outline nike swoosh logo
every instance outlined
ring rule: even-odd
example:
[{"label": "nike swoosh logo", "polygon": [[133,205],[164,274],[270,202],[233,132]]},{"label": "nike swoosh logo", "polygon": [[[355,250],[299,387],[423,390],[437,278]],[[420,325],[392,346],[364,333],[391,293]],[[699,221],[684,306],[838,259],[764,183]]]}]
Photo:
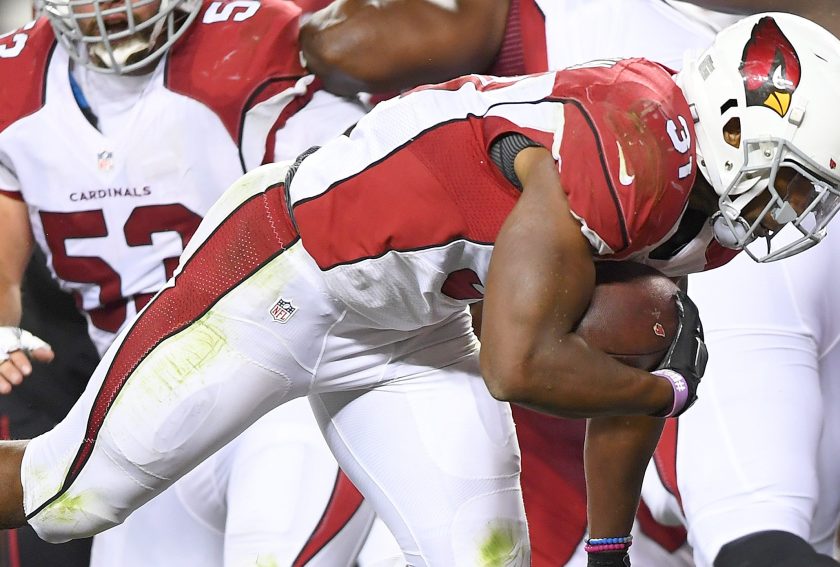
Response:
[{"label": "nike swoosh logo", "polygon": [[618,151],[619,163],[619,181],[622,185],[627,186],[631,185],[635,179],[635,175],[628,175],[626,162],[622,147],[618,141],[616,141]]}]

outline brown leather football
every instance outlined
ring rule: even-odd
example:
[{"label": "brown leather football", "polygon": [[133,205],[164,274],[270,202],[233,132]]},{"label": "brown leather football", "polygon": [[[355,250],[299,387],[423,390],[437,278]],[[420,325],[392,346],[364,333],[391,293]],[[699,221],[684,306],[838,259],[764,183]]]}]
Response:
[{"label": "brown leather football", "polygon": [[646,370],[655,369],[663,358],[676,332],[678,321],[678,315],[674,296],[679,289],[676,284],[653,268],[634,262],[597,262],[596,267],[596,285],[591,303],[576,329],[576,333],[584,338],[589,344],[606,352],[626,364]]}]

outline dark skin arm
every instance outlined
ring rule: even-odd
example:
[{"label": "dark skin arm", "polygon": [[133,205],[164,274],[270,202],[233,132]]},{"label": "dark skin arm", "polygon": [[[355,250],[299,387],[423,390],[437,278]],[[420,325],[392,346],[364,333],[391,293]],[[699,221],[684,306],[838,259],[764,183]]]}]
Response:
[{"label": "dark skin arm", "polygon": [[642,483],[646,469],[658,442],[665,422],[663,418],[645,416],[617,417],[599,417],[588,420],[584,453],[584,462],[587,484],[587,513],[590,537],[596,538],[609,537],[621,537],[630,533],[638,507]]},{"label": "dark skin arm", "polygon": [[[586,442],[584,449],[584,460],[587,482],[587,513],[591,537],[616,537],[620,534],[629,533],[627,526],[632,526],[640,499],[640,492],[646,467],[657,445],[665,420],[661,418],[642,416],[627,417],[618,416],[588,419]],[[482,303],[471,304],[474,330],[479,334],[482,318]]]},{"label": "dark skin arm", "polygon": [[329,91],[344,95],[360,92],[391,92],[424,83],[437,82],[467,73],[483,71],[490,65],[501,45],[507,20],[508,0],[443,0],[439,3],[431,0],[336,0],[329,6],[315,13],[303,24],[300,34],[301,48],[310,70],[319,75]]},{"label": "dark skin arm", "polygon": [[23,507],[23,491],[21,481],[21,464],[27,441],[2,441],[0,445],[0,529],[9,529],[23,526],[26,522]]},{"label": "dark skin arm", "polygon": [[497,398],[518,402],[563,417],[592,417],[588,423],[585,453],[589,523],[591,537],[619,537],[630,533],[638,505],[643,475],[660,435],[664,420],[647,416],[661,411],[672,404],[672,388],[666,381],[647,372],[626,366],[587,344],[571,331],[588,306],[595,283],[592,253],[588,242],[582,235],[579,222],[571,216],[565,194],[561,189],[556,164],[546,149],[532,148],[521,151],[514,164],[524,192],[501,230],[495,246],[486,285],[481,324],[481,368],[489,389]]},{"label": "dark skin arm", "polygon": [[668,381],[644,371],[621,364],[603,352],[590,346],[572,330],[589,305],[595,282],[592,252],[577,220],[571,215],[565,193],[561,189],[556,164],[548,151],[542,148],[531,148],[521,151],[515,162],[516,172],[523,184],[523,193],[499,233],[489,268],[483,310],[481,368],[491,393],[498,398],[530,405],[552,414],[567,417],[585,417],[615,415],[649,415],[662,411],[672,403],[672,390]]}]

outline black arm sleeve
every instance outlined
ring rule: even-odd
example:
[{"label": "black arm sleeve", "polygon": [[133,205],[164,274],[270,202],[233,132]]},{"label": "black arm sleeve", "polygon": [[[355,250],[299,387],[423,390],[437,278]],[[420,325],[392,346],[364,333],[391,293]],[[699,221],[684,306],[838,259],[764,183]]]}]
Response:
[{"label": "black arm sleeve", "polygon": [[723,546],[714,561],[714,567],[840,567],[840,563],[828,556],[819,554],[803,539],[791,533],[782,531],[763,531],[747,535]]},{"label": "black arm sleeve", "polygon": [[493,141],[490,147],[490,158],[499,168],[505,177],[516,187],[521,190],[522,186],[520,181],[514,170],[514,161],[519,152],[524,149],[530,147],[542,147],[542,145],[519,133],[509,133],[499,137]]}]

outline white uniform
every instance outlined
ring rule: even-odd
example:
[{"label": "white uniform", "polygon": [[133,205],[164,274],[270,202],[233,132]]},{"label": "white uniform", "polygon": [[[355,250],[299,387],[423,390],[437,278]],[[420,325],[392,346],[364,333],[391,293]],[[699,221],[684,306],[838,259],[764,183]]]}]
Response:
[{"label": "white uniform", "polygon": [[[840,435],[840,381],[840,319],[835,315],[840,298],[836,283],[840,277],[840,237],[831,231],[820,246],[782,262],[759,265],[742,256],[723,269],[689,278],[689,292],[698,305],[703,320],[710,357],[697,405],[679,419],[675,434],[659,451],[662,462],[675,460],[676,479],[697,567],[711,567],[722,545],[745,535],[764,530],[783,530],[802,537],[822,553],[831,555],[840,516],[840,461],[836,458]],[[679,517],[681,509],[665,498],[656,513]],[[660,490],[654,482],[645,490]]]},{"label": "white uniform", "polygon": [[[334,455],[395,535],[411,565],[528,565],[529,553],[519,478],[519,454],[509,406],[491,398],[479,374],[476,342],[465,306],[481,299],[488,258],[498,230],[520,194],[488,158],[491,141],[508,132],[524,132],[553,151],[563,164],[559,175],[571,207],[586,226],[585,234],[608,258],[638,257],[667,239],[681,217],[697,169],[682,169],[695,147],[675,148],[670,123],[689,114],[688,105],[666,69],[649,62],[631,59],[606,68],[583,69],[506,81],[474,76],[414,92],[376,107],[349,135],[335,139],[304,160],[287,188],[287,166],[265,166],[246,175],[216,204],[188,246],[177,274],[108,350],[83,397],[59,427],[29,442],[22,467],[25,507],[30,523],[47,540],[61,540],[113,525],[273,407],[308,394]],[[632,123],[609,119],[616,104],[657,110]],[[629,142],[623,156],[636,178],[616,192],[620,138]],[[679,139],[694,140],[690,123]]]},{"label": "white uniform", "polygon": [[674,69],[681,69],[686,51],[702,49],[710,45],[717,31],[735,21],[738,17],[704,10],[678,2],[663,0],[512,0],[504,42],[492,72],[503,75],[540,72],[550,69],[558,69],[603,58],[643,57],[656,61]]},{"label": "white uniform", "polygon": [[[98,119],[96,130],[83,115],[72,93],[67,52],[55,46],[52,31],[43,19],[7,37],[0,53],[0,90],[6,103],[0,113],[0,190],[27,203],[35,239],[48,255],[50,268],[64,289],[74,294],[88,318],[90,334],[103,353],[119,331],[170,277],[185,244],[222,191],[245,171],[275,157],[288,158],[343,131],[363,114],[359,108],[313,88],[314,79],[300,67],[297,48],[297,10],[289,2],[207,2],[193,25],[150,75],[135,77],[104,76],[82,68],[73,69],[74,78]],[[92,566],[236,565],[273,556],[283,565],[351,565],[374,517],[370,508],[336,466],[307,404],[277,410],[123,525],[95,539]],[[275,469],[282,454],[286,482]],[[260,39],[253,45],[241,39],[246,36]]]}]

